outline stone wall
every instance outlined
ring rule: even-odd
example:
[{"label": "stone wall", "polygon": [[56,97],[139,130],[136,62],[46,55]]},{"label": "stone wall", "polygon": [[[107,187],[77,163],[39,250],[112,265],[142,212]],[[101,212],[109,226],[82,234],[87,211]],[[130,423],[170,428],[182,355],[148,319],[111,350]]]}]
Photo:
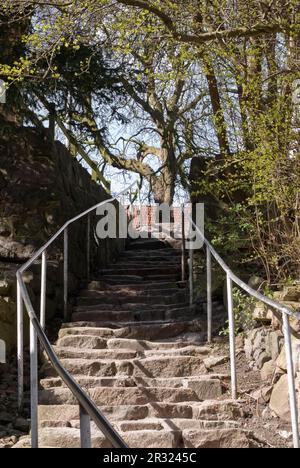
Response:
[{"label": "stone wall", "polygon": [[[263,387],[259,396],[263,394],[268,395],[268,398],[264,397],[264,403],[268,403],[270,414],[279,417],[285,421],[290,421],[290,412],[288,392],[287,367],[281,316],[269,307],[258,301],[253,311],[253,317],[256,323],[256,328],[248,332],[245,342],[245,351],[249,364],[250,368],[260,371]],[[294,366],[294,373],[296,380],[296,389],[299,397],[300,371],[300,321],[294,318],[290,318],[290,322],[292,337],[292,346]],[[285,287],[283,290],[274,292],[274,298],[281,303],[297,311],[300,311],[300,284],[289,287]]]},{"label": "stone wall", "polygon": [[[67,220],[109,197],[99,185],[92,181],[88,172],[74,159],[60,142],[54,142],[46,130],[42,132],[32,128],[17,127],[0,121],[0,332],[0,339],[5,341],[9,353],[15,347],[16,339],[15,273],[19,266],[23,263],[57,231]],[[75,291],[86,274],[86,220],[75,223],[69,230],[70,248],[70,292]],[[47,306],[48,321],[55,314],[61,314],[62,306],[62,240],[58,240],[48,253],[50,258],[48,269]],[[118,241],[105,241],[98,246],[92,241],[92,256],[98,265],[106,263],[117,254],[119,247]],[[25,276],[33,302],[38,311],[40,284],[40,264],[36,263]],[[96,216],[93,220],[95,226]]]}]

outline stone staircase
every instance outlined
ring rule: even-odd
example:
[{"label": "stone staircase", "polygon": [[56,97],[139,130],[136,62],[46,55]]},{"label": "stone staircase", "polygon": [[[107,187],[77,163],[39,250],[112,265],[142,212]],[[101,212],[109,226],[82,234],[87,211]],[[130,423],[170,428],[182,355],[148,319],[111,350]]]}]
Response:
[{"label": "stone staircase", "polygon": [[[189,306],[187,284],[180,282],[180,251],[173,249],[162,240],[135,240],[111,267],[103,270],[80,292],[73,310],[71,323],[63,324],[54,349],[65,367],[92,398],[120,433],[130,447],[162,448],[221,447],[256,447],[258,443],[253,434],[243,428],[244,416],[243,401],[231,401],[229,392],[230,378],[227,372],[218,373],[213,371],[213,364],[222,361],[214,355],[213,347],[205,346],[205,307]],[[75,399],[46,360],[41,370],[39,401],[39,443],[41,447],[75,448],[80,446],[79,409]],[[98,429],[92,423],[92,446],[100,448],[111,448],[110,444]],[[214,323],[217,330],[224,318],[224,309],[214,303]],[[29,443],[29,438],[23,438],[16,446],[25,448]]]}]

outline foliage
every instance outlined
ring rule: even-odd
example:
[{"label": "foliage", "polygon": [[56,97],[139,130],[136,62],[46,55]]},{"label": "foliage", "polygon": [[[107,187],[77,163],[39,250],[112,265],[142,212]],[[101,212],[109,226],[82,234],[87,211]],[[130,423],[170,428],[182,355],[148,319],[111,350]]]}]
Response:
[{"label": "foliage", "polygon": [[[217,221],[213,218],[208,226],[213,242],[227,251],[246,252],[248,259],[259,260],[264,267],[268,282],[299,274],[300,266],[299,183],[300,105],[294,94],[300,75],[300,5],[298,0],[253,0],[245,1],[211,0],[171,1],[163,0],[69,0],[5,0],[1,18],[10,18],[10,25],[27,20],[31,25],[21,33],[21,44],[26,49],[11,61],[0,60],[0,76],[13,83],[19,82],[22,89],[37,92],[47,110],[55,103],[59,125],[67,136],[80,143],[81,153],[96,154],[102,172],[108,165],[121,170],[133,171],[149,182],[157,200],[172,202],[175,185],[180,183],[187,190],[189,161],[194,156],[208,161],[194,187],[194,198],[208,197],[219,205]],[[112,123],[120,129],[121,137],[115,141],[107,130]]]},{"label": "foliage", "polygon": [[[256,301],[252,296],[247,295],[238,288],[233,288],[234,320],[235,318],[235,334],[243,334],[250,330],[254,327],[254,322],[252,314],[253,310]],[[220,335],[223,336],[229,336],[229,324],[226,320],[226,326],[221,330]]]}]

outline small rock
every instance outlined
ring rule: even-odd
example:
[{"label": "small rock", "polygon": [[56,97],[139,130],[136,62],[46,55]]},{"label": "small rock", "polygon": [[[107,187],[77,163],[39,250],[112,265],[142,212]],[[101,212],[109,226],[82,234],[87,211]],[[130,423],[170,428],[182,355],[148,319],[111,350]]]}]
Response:
[{"label": "small rock", "polygon": [[264,381],[267,381],[271,379],[273,377],[275,370],[275,365],[274,361],[270,360],[266,362],[265,363],[260,371],[261,375],[261,379]]},{"label": "small rock", "polygon": [[279,435],[286,440],[291,439],[293,435],[292,433],[284,430],[282,430],[278,432]]},{"label": "small rock", "polygon": [[219,365],[221,365],[229,361],[229,357],[227,356],[221,356],[217,357],[213,357],[207,358],[203,360],[203,363],[206,368],[206,369],[210,370],[210,369]]},{"label": "small rock", "polygon": [[25,433],[29,432],[29,428],[30,426],[29,421],[23,418],[20,417],[16,419],[14,424],[15,428],[21,431],[21,432],[25,432]]},{"label": "small rock", "polygon": [[[292,335],[291,337],[292,341],[292,349],[294,365],[294,369],[295,373],[299,370],[299,363],[298,363],[300,355],[300,340],[296,338]],[[276,366],[283,371],[287,372],[287,366],[285,348],[283,346],[280,354],[276,362]]]},{"label": "small rock", "polygon": [[262,412],[262,418],[265,420],[270,420],[276,418],[276,416],[272,411],[270,408],[270,407],[267,406]]},{"label": "small rock", "polygon": [[256,365],[258,369],[261,369],[264,365],[266,363],[270,360],[270,358],[266,352],[262,352],[259,356],[256,362]]},{"label": "small rock", "polygon": [[252,314],[254,320],[264,323],[271,323],[273,315],[273,313],[271,309],[263,303],[262,302],[258,302],[255,306],[255,307]]},{"label": "small rock", "polygon": [[273,386],[268,386],[251,393],[251,396],[260,404],[266,404],[270,401],[271,393],[272,395]]},{"label": "small rock", "polygon": [[273,389],[270,401],[270,409],[279,417],[283,420],[289,422],[290,420],[290,408],[289,401],[288,382],[288,378],[286,374],[284,374],[275,385]]}]

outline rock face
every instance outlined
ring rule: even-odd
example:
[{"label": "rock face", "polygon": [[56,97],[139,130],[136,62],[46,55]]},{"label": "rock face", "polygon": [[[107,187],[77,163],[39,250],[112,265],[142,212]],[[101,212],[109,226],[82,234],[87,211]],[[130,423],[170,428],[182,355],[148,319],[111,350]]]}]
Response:
[{"label": "rock face", "polygon": [[[262,380],[266,383],[272,384],[272,388],[268,387],[268,398],[270,392],[270,403],[269,408],[272,414],[277,416],[284,421],[290,421],[290,412],[286,356],[282,328],[282,321],[279,313],[275,314],[269,307],[259,301],[255,307],[253,313],[253,317],[259,325],[264,324],[263,327],[257,328],[248,333],[245,343],[245,352],[251,368],[260,370]],[[294,372],[297,395],[299,395],[300,347],[300,341],[299,337],[300,325],[299,320],[295,317],[290,317],[292,349],[294,368]],[[281,291],[274,292],[274,299],[293,310],[300,311],[300,286],[295,284],[294,286],[287,286]]]},{"label": "rock face", "polygon": [[290,421],[290,410],[288,392],[288,379],[287,374],[284,374],[279,380],[275,386],[274,386],[270,401],[270,408],[277,416],[286,421]]},{"label": "rock face", "polygon": [[271,329],[263,327],[255,329],[249,332],[245,341],[245,350],[246,356],[249,362],[250,367],[257,370],[261,370],[268,361],[275,361],[278,357],[282,348],[283,344],[283,336],[280,330],[275,331]]},{"label": "rock face", "polygon": [[[0,292],[0,338],[6,342],[8,353],[15,344],[15,273],[18,265],[24,262],[62,226],[66,220],[108,197],[98,184],[94,183],[86,170],[72,157],[61,143],[51,140],[47,130],[42,132],[35,129],[15,126],[7,121],[0,129]],[[70,229],[70,288],[75,289],[86,272],[86,261],[84,245],[86,245],[86,223],[79,222]],[[53,261],[49,264],[48,275],[48,301],[47,305],[48,319],[58,309],[62,307],[61,287],[62,267],[60,263],[60,252],[62,245],[58,241],[49,253]],[[40,265],[36,265],[28,276],[29,289],[36,306],[39,302],[38,294],[40,289]],[[94,252],[95,261],[100,259],[104,260],[104,251],[100,249],[98,253]],[[111,243],[108,250],[113,256],[117,249],[118,245]]]}]

